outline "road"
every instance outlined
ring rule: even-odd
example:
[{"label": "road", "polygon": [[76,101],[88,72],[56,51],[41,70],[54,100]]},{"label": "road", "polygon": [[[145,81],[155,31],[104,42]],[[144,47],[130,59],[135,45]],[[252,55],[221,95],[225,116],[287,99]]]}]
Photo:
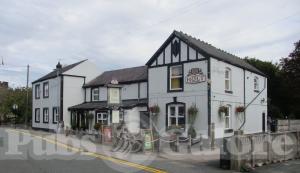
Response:
[{"label": "road", "polygon": [[[10,129],[0,128],[0,173],[76,173],[119,172],[126,172],[130,173],[141,172],[154,172],[161,173],[165,172],[192,173],[196,172],[201,173],[213,172],[214,173],[220,173],[235,172],[218,168],[218,161],[206,162],[194,161],[194,162],[182,160],[178,161],[161,158],[158,157],[149,161],[147,164],[142,163],[138,164],[134,162],[117,159],[107,156],[80,150],[42,138],[38,136],[18,132]],[[254,172],[260,173],[264,172],[291,173],[296,173],[300,168],[300,160],[296,161],[292,161],[279,164],[274,164],[261,167],[256,169]]]}]

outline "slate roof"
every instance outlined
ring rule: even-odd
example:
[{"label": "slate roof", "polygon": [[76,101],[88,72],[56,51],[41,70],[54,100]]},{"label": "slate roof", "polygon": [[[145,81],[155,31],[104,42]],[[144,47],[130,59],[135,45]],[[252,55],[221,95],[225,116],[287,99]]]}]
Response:
[{"label": "slate roof", "polygon": [[[87,110],[104,109],[108,109],[108,106],[107,101],[102,101],[98,102],[87,102],[76,105],[68,108],[70,110]],[[120,106],[125,109],[128,108],[132,108],[138,106],[147,106],[148,104],[148,100],[146,99],[134,99],[130,100],[123,100],[121,105]]]},{"label": "slate roof", "polygon": [[[53,71],[42,77],[32,82],[32,84],[46,80],[57,77],[57,75],[58,69],[54,69]],[[85,60],[72,64],[62,67],[60,72],[58,73],[60,74],[65,72],[71,69],[85,61],[87,60]]]},{"label": "slate roof", "polygon": [[146,64],[147,65],[151,65],[156,58],[160,52],[168,43],[175,36],[187,43],[189,45],[205,55],[206,54],[207,56],[215,58],[221,61],[223,61],[241,68],[249,70],[249,71],[257,73],[261,75],[265,76],[262,72],[244,60],[236,56],[225,51],[215,47],[210,44],[193,37],[185,33],[174,30],[174,31],[166,41],[151,58]]},{"label": "slate roof", "polygon": [[88,83],[84,85],[84,87],[88,87],[103,86],[111,83],[112,80],[117,80],[120,84],[131,83],[136,82],[147,81],[148,77],[147,72],[147,66],[138,66],[140,67],[135,67],[122,69],[110,71],[107,71],[103,73]]}]

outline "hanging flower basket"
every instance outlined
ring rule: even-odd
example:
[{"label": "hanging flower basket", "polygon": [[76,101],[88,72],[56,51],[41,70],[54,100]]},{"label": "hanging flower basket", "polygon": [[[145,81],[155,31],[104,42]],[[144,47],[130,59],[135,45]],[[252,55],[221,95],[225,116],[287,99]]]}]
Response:
[{"label": "hanging flower basket", "polygon": [[227,115],[228,113],[228,108],[225,106],[220,106],[218,112],[220,117],[223,117]]},{"label": "hanging flower basket", "polygon": [[238,108],[237,106],[235,110],[236,112],[237,113],[241,113],[245,111],[245,107],[243,106],[238,106]]},{"label": "hanging flower basket", "polygon": [[160,111],[160,109],[158,105],[156,105],[149,107],[150,114],[151,113],[154,115],[158,115]]}]

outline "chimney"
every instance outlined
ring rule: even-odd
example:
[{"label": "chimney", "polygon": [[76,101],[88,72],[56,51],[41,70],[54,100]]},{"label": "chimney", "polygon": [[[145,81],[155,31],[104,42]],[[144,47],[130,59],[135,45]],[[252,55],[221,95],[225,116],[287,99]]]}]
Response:
[{"label": "chimney", "polygon": [[56,69],[61,69],[62,67],[62,66],[59,61],[57,65],[56,64]]}]

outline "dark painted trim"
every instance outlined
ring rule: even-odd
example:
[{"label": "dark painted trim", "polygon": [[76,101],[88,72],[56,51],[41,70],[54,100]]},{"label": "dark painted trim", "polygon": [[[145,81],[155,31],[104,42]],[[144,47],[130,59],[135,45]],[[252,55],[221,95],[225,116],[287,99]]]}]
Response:
[{"label": "dark painted trim", "polygon": [[197,54],[200,54],[196,51],[195,50],[196,54],[196,60],[198,60],[199,59],[199,55]]},{"label": "dark painted trim", "polygon": [[[50,92],[49,82],[47,81],[48,82],[43,82],[43,98],[49,98]],[[48,85],[48,96],[45,95],[45,86]]]},{"label": "dark painted trim", "polygon": [[[40,123],[41,115],[40,117],[41,111],[40,113],[40,108],[35,108],[34,112],[35,110],[34,114],[35,116],[34,117],[35,123]],[[38,122],[36,117],[37,117],[36,113],[37,109],[39,113],[39,119]]]},{"label": "dark painted trim", "polygon": [[233,91],[225,90],[223,91],[228,94],[233,94]]},{"label": "dark painted trim", "polygon": [[46,128],[34,127],[31,128],[34,130],[39,130],[47,132],[56,133],[55,130]]},{"label": "dark painted trim", "polygon": [[224,133],[233,133],[233,129],[226,129],[225,128]]},{"label": "dark painted trim", "polygon": [[[36,84],[34,88],[35,99],[40,99],[41,95],[41,94],[40,90],[41,92],[40,84]],[[39,89],[39,97],[37,97],[37,86]]]},{"label": "dark painted trim", "polygon": [[63,121],[63,115],[64,117],[63,112],[63,101],[64,97],[63,99],[64,91],[64,76],[61,76],[60,91],[60,121]]},{"label": "dark painted trim", "polygon": [[178,62],[181,62],[181,40],[179,39],[178,38],[179,42],[179,58]]},{"label": "dark painted trim", "polygon": [[168,109],[169,105],[175,104],[180,105],[180,104],[184,106],[185,118],[185,122],[184,129],[186,129],[187,116],[186,107],[186,103],[182,102],[177,102],[179,101],[173,102],[175,101],[167,103],[166,104],[166,120],[165,124],[166,126],[166,130],[167,130],[169,126],[168,125]]},{"label": "dark painted trim", "polygon": [[155,66],[149,67],[147,68],[154,68],[159,67],[170,66],[182,64],[194,62],[203,61],[209,59],[207,58],[200,58],[202,59],[198,59],[186,61],[178,62],[171,64],[167,64]]},{"label": "dark painted trim", "polygon": [[189,61],[190,60],[189,51],[189,45],[187,45],[187,60]]},{"label": "dark painted trim", "polygon": [[[59,107],[53,107],[52,110],[52,123],[55,124],[59,123],[54,121],[55,118],[53,117],[55,117],[54,112],[55,108],[57,111],[59,117]],[[58,120],[59,122],[59,118],[58,116]]]},{"label": "dark painted trim", "polygon": [[165,48],[163,51],[163,65],[165,65]]},{"label": "dark painted trim", "polygon": [[[168,66],[168,70],[167,68],[168,71],[167,76],[168,74],[167,79],[167,91],[168,93],[177,92],[183,92],[184,90],[184,64],[178,63],[178,65],[174,65],[174,64]],[[170,87],[171,87],[170,80],[170,68],[174,66],[181,66],[182,68],[182,79],[183,77],[182,81],[181,86],[182,84],[182,89],[178,90],[171,90]]]},{"label": "dark painted trim", "polygon": [[74,77],[81,78],[87,78],[84,76],[77,75],[63,74],[59,74],[62,76]]},{"label": "dark painted trim", "polygon": [[[208,136],[210,136],[211,132],[211,84],[209,83],[207,83],[207,94],[208,102],[207,106],[208,110]],[[211,60],[209,57],[207,60],[207,80],[210,81],[211,81]]]},{"label": "dark painted trim", "polygon": [[140,83],[138,83],[138,101],[140,98]]},{"label": "dark painted trim", "polygon": [[[170,61],[172,65],[173,63],[173,46],[172,46],[174,38],[173,38],[170,43]],[[157,60],[157,57],[156,58]]]},{"label": "dark painted trim", "polygon": [[259,93],[261,91],[257,90],[254,90],[254,92]]},{"label": "dark painted trim", "polygon": [[[49,116],[50,111],[49,113],[49,108],[43,108],[43,123],[48,124],[49,123],[49,119],[50,115]],[[48,110],[48,121],[45,121],[45,110]]]},{"label": "dark painted trim", "polygon": [[86,88],[84,88],[84,102],[86,102]]}]

